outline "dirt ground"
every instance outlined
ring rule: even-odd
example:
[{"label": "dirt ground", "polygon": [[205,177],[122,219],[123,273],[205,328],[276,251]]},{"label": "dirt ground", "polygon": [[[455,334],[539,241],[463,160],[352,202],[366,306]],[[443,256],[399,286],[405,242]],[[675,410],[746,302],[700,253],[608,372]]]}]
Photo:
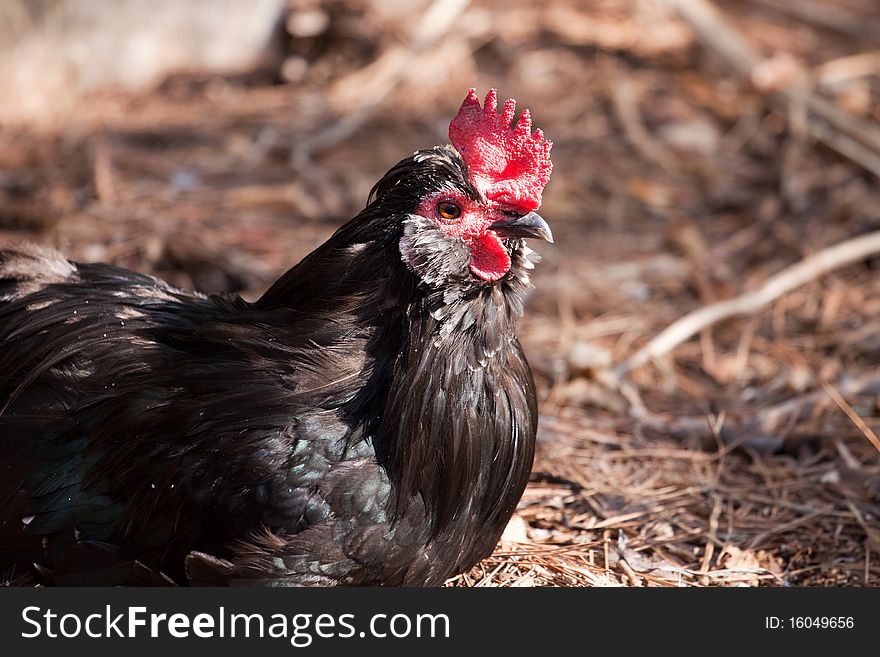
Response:
[{"label": "dirt ground", "polygon": [[238,292],[251,299],[362,207],[370,188],[390,166],[415,149],[446,142],[445,129],[469,86],[515,97],[553,141],[554,173],[542,206],[557,243],[537,246],[543,256],[520,334],[539,385],[542,408],[535,474],[497,552],[451,586],[695,586],[880,585],[880,406],[880,248],[812,273],[786,291],[642,356],[653,337],[690,312],[761,289],[784,269],[847,239],[870,239],[880,228],[880,16],[875,0],[718,0],[709,14],[705,0],[587,0],[432,3],[458,17],[447,24],[364,0],[297,2],[278,38],[277,53],[258,70],[234,77],[177,74],[149,92],[91,94],[54,126],[0,125],[0,240],[34,240],[60,248],[73,259],[113,262],[209,292]]}]

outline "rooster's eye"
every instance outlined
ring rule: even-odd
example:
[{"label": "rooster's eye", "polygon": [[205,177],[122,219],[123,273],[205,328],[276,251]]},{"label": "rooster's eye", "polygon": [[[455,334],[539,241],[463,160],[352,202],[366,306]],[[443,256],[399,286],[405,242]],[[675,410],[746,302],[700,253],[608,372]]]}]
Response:
[{"label": "rooster's eye", "polygon": [[461,208],[453,202],[442,201],[437,206],[437,210],[442,217],[446,219],[455,219],[461,216]]}]

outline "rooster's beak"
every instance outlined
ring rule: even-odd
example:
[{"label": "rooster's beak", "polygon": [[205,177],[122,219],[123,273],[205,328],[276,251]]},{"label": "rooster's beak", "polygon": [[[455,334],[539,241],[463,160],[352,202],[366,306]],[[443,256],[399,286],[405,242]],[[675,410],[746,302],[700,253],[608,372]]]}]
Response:
[{"label": "rooster's beak", "polygon": [[522,216],[512,216],[495,222],[488,227],[501,237],[518,237],[525,238],[530,237],[541,238],[553,244],[553,238],[551,230],[548,224],[540,215],[535,212],[530,212]]}]

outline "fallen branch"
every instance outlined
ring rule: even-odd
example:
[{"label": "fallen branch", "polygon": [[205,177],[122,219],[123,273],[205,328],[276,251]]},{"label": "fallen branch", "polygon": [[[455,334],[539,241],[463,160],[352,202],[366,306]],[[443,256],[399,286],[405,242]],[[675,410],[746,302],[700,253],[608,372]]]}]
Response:
[{"label": "fallen branch", "polygon": [[875,231],[843,242],[814,253],[768,279],[760,288],[728,300],[708,305],[689,313],[669,326],[616,368],[614,372],[618,378],[656,358],[661,357],[700,331],[729,318],[740,315],[749,315],[788,292],[832,271],[880,253],[880,231]]}]

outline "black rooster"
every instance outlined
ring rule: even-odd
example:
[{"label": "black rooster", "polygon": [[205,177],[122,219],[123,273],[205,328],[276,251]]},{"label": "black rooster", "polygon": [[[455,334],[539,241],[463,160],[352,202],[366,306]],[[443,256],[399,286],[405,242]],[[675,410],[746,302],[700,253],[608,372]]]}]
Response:
[{"label": "black rooster", "polygon": [[180,291],[154,278],[104,264],[71,263],[54,251],[32,245],[0,249],[0,574],[13,579],[24,572],[57,584],[149,583],[163,578],[156,571],[193,584],[386,585],[438,585],[490,554],[521,495],[531,469],[537,418],[533,378],[515,334],[535,257],[521,238],[553,239],[546,223],[535,212],[551,170],[549,146],[524,112],[515,126],[512,99],[498,115],[494,89],[481,106],[472,89],[450,127],[450,145],[419,151],[395,165],[373,189],[366,208],[272,286],[257,302]]}]

